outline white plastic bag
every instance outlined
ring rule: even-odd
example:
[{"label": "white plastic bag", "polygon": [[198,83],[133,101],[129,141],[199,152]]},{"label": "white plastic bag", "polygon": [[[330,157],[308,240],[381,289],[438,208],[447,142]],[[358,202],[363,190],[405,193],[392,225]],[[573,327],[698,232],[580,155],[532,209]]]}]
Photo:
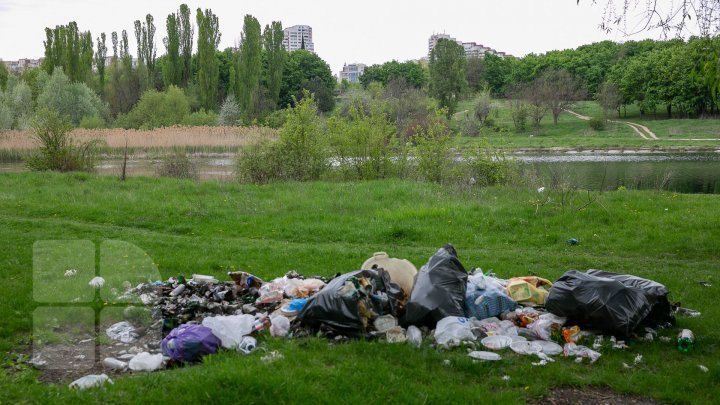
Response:
[{"label": "white plastic bag", "polygon": [[407,328],[407,335],[408,341],[411,345],[416,347],[420,347],[422,343],[422,333],[419,328],[413,325],[412,325]]},{"label": "white plastic bag", "polygon": [[134,342],[139,336],[135,330],[135,328],[128,322],[124,321],[112,325],[106,330],[106,334],[112,339],[126,344]]},{"label": "white plastic bag", "polygon": [[546,313],[539,316],[537,320],[528,325],[527,329],[531,331],[537,338],[548,341],[552,340],[552,333],[553,325],[557,325],[557,329],[566,323],[566,318],[560,317],[550,313]]},{"label": "white plastic bag", "polygon": [[130,360],[129,365],[130,370],[137,371],[154,371],[158,369],[162,366],[163,360],[163,354],[157,354],[153,355],[147,352],[143,352],[138,354]]},{"label": "white plastic bag", "polygon": [[457,346],[464,341],[474,341],[476,338],[471,329],[471,323],[469,319],[462,317],[457,317],[451,316],[440,320],[437,324],[435,332],[435,340],[440,346],[447,347]]},{"label": "white plastic bag", "polygon": [[94,387],[100,387],[106,382],[113,384],[113,381],[105,374],[98,375],[88,375],[80,378],[76,380],[69,384],[69,388],[74,388],[82,390]]},{"label": "white plastic bag", "polygon": [[238,348],[244,336],[249,335],[252,331],[255,320],[255,316],[245,314],[243,315],[220,316],[205,318],[202,323],[203,326],[210,328],[213,334],[220,339],[223,347],[229,349]]},{"label": "white plastic bag", "polygon": [[270,332],[273,337],[284,337],[288,334],[290,327],[290,320],[284,316],[280,315],[276,315],[278,316],[271,317],[271,321]]}]

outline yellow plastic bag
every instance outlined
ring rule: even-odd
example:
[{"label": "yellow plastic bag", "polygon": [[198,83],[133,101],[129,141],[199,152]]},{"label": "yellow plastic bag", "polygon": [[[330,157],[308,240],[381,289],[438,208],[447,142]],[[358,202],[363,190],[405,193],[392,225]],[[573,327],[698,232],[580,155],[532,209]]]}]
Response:
[{"label": "yellow plastic bag", "polygon": [[539,305],[544,305],[546,299],[549,293],[545,287],[549,288],[553,285],[549,280],[533,276],[531,277],[518,277],[510,279],[506,288],[509,296],[517,302],[526,303],[533,303]]}]

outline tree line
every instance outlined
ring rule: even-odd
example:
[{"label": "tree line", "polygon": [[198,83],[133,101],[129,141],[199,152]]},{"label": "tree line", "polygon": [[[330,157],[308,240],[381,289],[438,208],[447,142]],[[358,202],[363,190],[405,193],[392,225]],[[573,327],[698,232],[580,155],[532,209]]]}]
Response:
[{"label": "tree line", "polygon": [[[251,124],[265,122],[275,112],[304,97],[303,89],[314,93],[322,112],[333,109],[335,80],[327,63],[315,54],[302,50],[289,53],[284,49],[282,22],[274,21],[262,28],[256,17],[246,14],[238,48],[218,49],[221,37],[220,19],[209,9],[193,11],[183,3],[177,11],[169,14],[165,20],[167,35],[160,42],[156,36],[156,20],[151,14],[135,21],[131,35],[125,30],[93,36],[91,32],[81,30],[75,22],[45,29],[44,58],[41,68],[27,70],[19,77],[10,77],[3,65],[0,69],[0,129],[27,128],[32,111],[37,108],[61,108],[43,100],[53,97],[66,110],[74,112],[66,116],[75,126],[85,119],[85,123],[92,126],[153,127],[156,123],[181,124],[183,120],[210,123],[224,111],[240,117],[225,117],[224,122]],[[169,115],[151,119],[146,117],[148,110]],[[29,95],[29,99],[15,100],[14,94]],[[187,117],[169,113],[174,110],[186,113]]]}]

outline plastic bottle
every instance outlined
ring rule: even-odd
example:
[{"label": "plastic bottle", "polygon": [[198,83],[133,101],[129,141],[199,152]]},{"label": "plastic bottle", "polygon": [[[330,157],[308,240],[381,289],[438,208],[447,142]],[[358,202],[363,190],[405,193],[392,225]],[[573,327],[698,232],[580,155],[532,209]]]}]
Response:
[{"label": "plastic bottle", "polygon": [[695,338],[693,333],[690,329],[685,329],[680,332],[677,339],[678,350],[683,353],[689,352],[693,349],[694,345]]}]

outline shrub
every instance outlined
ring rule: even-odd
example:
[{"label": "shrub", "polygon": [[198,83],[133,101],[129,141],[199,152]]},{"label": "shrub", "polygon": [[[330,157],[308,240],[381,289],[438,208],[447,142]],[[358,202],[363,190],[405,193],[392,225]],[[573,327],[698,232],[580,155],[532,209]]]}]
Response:
[{"label": "shrub", "polygon": [[73,125],[77,125],[84,116],[108,116],[108,108],[95,92],[83,83],[71,83],[69,79],[63,72],[61,68],[57,68],[44,85],[42,90],[37,99],[37,103],[38,107],[56,111],[62,116],[67,117]]},{"label": "shrub", "polygon": [[207,113],[204,109],[200,109],[202,110],[186,115],[181,121],[181,125],[186,126],[213,126],[217,125],[218,121],[218,115],[211,111]]},{"label": "shrub", "polygon": [[476,102],[474,113],[475,117],[483,124],[490,114],[492,109],[492,99],[490,90],[486,87],[479,95]]},{"label": "shrub", "polygon": [[517,163],[512,159],[507,157],[502,151],[490,147],[488,143],[472,149],[465,153],[463,162],[471,183],[482,186],[503,185],[512,183],[517,177],[519,170]]},{"label": "shrub", "polygon": [[[155,90],[149,90],[144,93],[135,107],[128,113],[126,118],[116,120],[116,125],[128,129],[132,128],[137,129],[152,129],[160,127],[166,127],[180,124],[183,118],[190,113],[190,101],[180,88],[171,85],[165,92],[159,92]],[[123,125],[117,125],[118,121]]]},{"label": "shrub", "polygon": [[276,110],[269,114],[265,118],[265,125],[271,128],[276,129],[281,128],[285,123],[287,119],[288,111],[289,110],[284,109]]},{"label": "shrub", "polygon": [[178,152],[168,157],[163,160],[157,170],[158,174],[163,177],[169,177],[181,179],[197,179],[197,174],[196,167],[184,153]]},{"label": "shrub", "polygon": [[223,103],[220,112],[217,123],[222,126],[238,126],[242,125],[241,118],[241,113],[240,108],[233,95],[229,95]]},{"label": "shrub", "polygon": [[42,171],[50,170],[57,171],[94,171],[97,154],[98,140],[92,140],[78,144],[74,143],[69,133],[71,129],[70,123],[56,111],[43,109],[38,114],[32,124],[34,137],[39,145],[39,150],[25,162],[29,170]]},{"label": "shrub", "polygon": [[605,119],[594,117],[589,120],[588,123],[590,127],[591,128],[596,131],[604,131],[606,128],[607,122]]},{"label": "shrub", "polygon": [[463,136],[473,137],[477,137],[481,135],[481,130],[482,124],[478,119],[466,113],[463,123],[461,131]]},{"label": "shrub", "polygon": [[446,179],[447,173],[453,161],[450,151],[451,133],[446,120],[442,118],[446,112],[444,109],[439,111],[435,120],[430,121],[430,125],[426,128],[421,129],[416,135],[414,139],[416,145],[413,151],[417,170],[420,177],[427,181],[442,183]]},{"label": "shrub", "polygon": [[258,184],[264,184],[284,178],[281,165],[282,158],[279,143],[265,140],[264,141],[246,146],[239,153],[236,173],[238,178],[241,182],[248,182]]},{"label": "shrub", "polygon": [[101,117],[97,116],[85,116],[80,120],[79,127],[85,129],[96,129],[105,128],[105,121]]},{"label": "shrub", "polygon": [[517,132],[524,132],[527,126],[527,120],[529,116],[528,108],[526,104],[520,100],[512,100],[511,103],[511,115],[513,122],[515,128]]}]

